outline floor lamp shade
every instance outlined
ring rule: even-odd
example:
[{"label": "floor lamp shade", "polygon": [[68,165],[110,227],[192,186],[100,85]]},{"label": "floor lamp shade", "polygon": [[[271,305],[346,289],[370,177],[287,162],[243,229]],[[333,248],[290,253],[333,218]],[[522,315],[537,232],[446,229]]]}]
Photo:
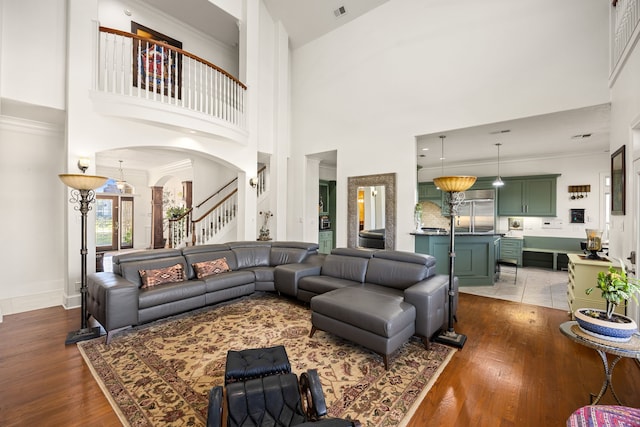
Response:
[{"label": "floor lamp shade", "polygon": [[99,337],[100,333],[99,327],[88,328],[87,303],[87,214],[90,209],[90,203],[94,201],[95,194],[94,190],[105,184],[108,178],[107,177],[78,174],[60,174],[59,177],[64,184],[72,188],[70,202],[79,204],[74,208],[80,211],[81,215],[81,286],[80,290],[81,296],[81,329],[74,331],[68,333],[65,344],[70,344],[85,340]]},{"label": "floor lamp shade", "polygon": [[470,188],[476,181],[477,177],[473,176],[441,176],[443,177],[434,178],[434,184],[443,191],[448,192],[461,192],[466,190]]}]

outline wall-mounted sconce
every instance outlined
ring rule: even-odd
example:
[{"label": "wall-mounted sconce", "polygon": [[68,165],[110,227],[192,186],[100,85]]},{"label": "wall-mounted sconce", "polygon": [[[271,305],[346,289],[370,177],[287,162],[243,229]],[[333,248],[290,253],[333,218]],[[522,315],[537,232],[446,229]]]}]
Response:
[{"label": "wall-mounted sconce", "polygon": [[256,177],[252,178],[250,178],[249,183],[251,187],[256,188],[258,184],[258,178]]},{"label": "wall-mounted sconce", "polygon": [[90,165],[90,160],[91,159],[82,157],[78,159],[77,166],[84,174]]}]

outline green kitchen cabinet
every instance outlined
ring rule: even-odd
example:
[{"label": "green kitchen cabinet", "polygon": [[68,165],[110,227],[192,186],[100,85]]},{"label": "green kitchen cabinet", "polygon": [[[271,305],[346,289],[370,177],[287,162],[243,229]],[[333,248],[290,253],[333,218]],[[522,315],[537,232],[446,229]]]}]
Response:
[{"label": "green kitchen cabinet", "polygon": [[500,252],[499,259],[516,259],[518,267],[522,267],[523,263],[523,238],[506,237],[502,237],[500,241]]},{"label": "green kitchen cabinet", "polygon": [[442,201],[442,191],[439,190],[433,182],[419,182],[418,185],[418,199],[420,202],[425,201],[430,201],[440,205]]},{"label": "green kitchen cabinet", "polygon": [[[496,259],[499,249],[499,235],[455,235],[455,274],[458,278],[460,286],[488,286],[494,284]],[[449,234],[415,234],[415,244],[414,248],[416,253],[429,254],[436,258],[436,273],[445,275],[449,274]]]},{"label": "green kitchen cabinet", "polygon": [[499,216],[508,216],[512,215],[523,216],[556,216],[556,187],[558,175],[545,175],[543,176],[520,177],[514,178],[503,178],[505,185],[498,190],[498,207],[497,211]]},{"label": "green kitchen cabinet", "polygon": [[318,246],[319,244],[318,252],[325,254],[330,254],[333,248],[333,234],[331,230],[325,231],[319,231],[319,237]]}]

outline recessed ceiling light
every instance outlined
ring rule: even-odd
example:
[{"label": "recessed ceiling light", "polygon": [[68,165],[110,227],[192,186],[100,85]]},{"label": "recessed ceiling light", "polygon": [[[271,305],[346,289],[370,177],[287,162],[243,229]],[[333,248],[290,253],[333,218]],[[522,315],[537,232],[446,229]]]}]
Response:
[{"label": "recessed ceiling light", "polygon": [[421,149],[423,150],[421,151],[427,151],[430,149],[426,147]]}]

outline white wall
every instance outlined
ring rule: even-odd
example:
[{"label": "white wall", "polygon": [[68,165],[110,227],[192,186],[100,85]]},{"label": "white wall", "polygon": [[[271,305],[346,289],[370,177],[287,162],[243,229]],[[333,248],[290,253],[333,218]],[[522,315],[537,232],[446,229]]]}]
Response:
[{"label": "white wall", "polygon": [[66,87],[65,70],[66,20],[66,0],[51,0],[47,1],[37,0],[0,0],[0,90],[0,97],[57,109],[65,109],[65,91]]},{"label": "white wall", "polygon": [[[356,20],[294,51],[292,55],[292,142],[296,166],[294,180],[303,182],[304,155],[338,149],[337,183],[337,246],[347,245],[347,177],[396,172],[398,185],[398,218],[411,218],[415,197],[415,136],[476,125],[605,103],[609,100],[607,85],[608,3],[597,0],[572,0],[561,2],[550,0],[440,2],[433,0],[396,0],[384,4]],[[412,250],[411,223],[397,223],[397,249]],[[293,218],[303,215],[302,202]]]},{"label": "white wall", "polygon": [[[101,26],[122,30],[131,33],[131,20],[167,36],[182,42],[182,49],[194,54],[215,64],[234,76],[238,77],[239,64],[237,47],[229,46],[183,23],[168,15],[150,7],[139,1],[117,0],[99,0],[98,5],[98,19]],[[131,12],[131,16],[124,15],[125,8]]]},{"label": "white wall", "polygon": [[[2,191],[3,208],[0,212],[0,221],[3,225],[3,278],[0,282],[0,322],[3,315],[49,306],[62,304],[63,287],[66,280],[64,265],[65,260],[64,241],[64,209],[74,209],[69,202],[65,187],[56,175],[61,172],[62,152],[64,144],[62,128],[47,124],[0,116],[0,180],[4,183]],[[75,240],[81,240],[78,233]]]},{"label": "white wall", "polygon": [[[634,163],[640,159],[640,48],[636,44],[626,61],[624,67],[612,86],[611,91],[611,130],[610,151],[612,153],[623,145],[626,145],[626,214],[622,216],[612,216],[611,243],[610,253],[614,257],[624,259],[629,256],[631,250],[637,250],[640,237],[639,216],[638,208],[640,189],[638,185],[640,178],[634,172]],[[636,302],[631,302],[630,315],[640,322],[640,311]],[[636,264],[636,273],[640,269]]]}]

